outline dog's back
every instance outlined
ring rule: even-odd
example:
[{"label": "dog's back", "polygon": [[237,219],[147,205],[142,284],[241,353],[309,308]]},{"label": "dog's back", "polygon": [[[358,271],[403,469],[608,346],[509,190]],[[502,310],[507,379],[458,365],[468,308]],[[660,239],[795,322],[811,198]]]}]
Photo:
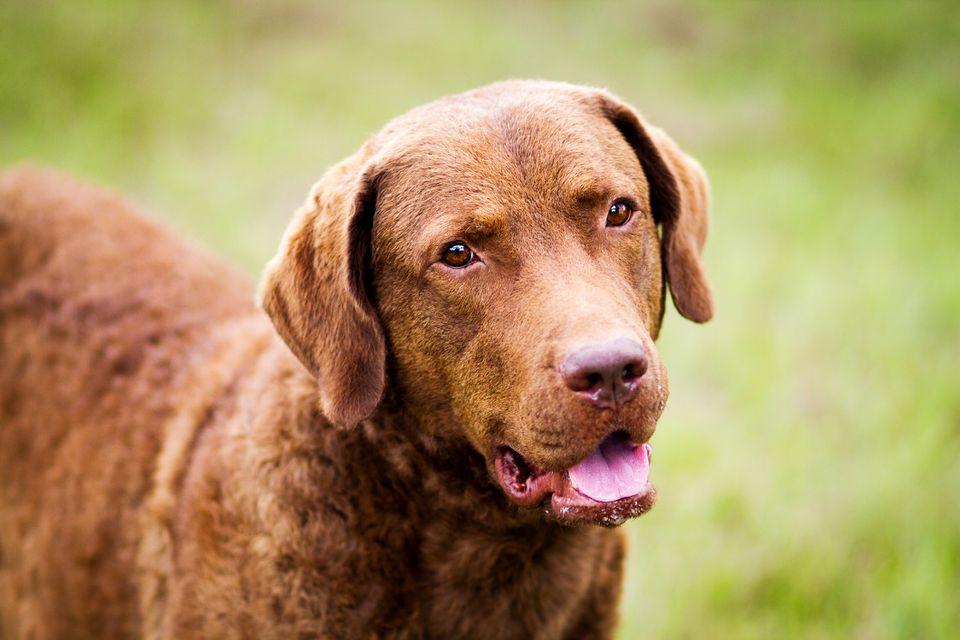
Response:
[{"label": "dog's back", "polygon": [[23,168],[0,174],[0,637],[75,637],[80,629],[93,638],[135,634],[138,627],[136,576],[131,575],[140,543],[137,526],[170,422],[185,411],[204,412],[207,399],[197,397],[207,362],[229,324],[257,323],[250,285],[241,277],[175,239],[163,228],[137,215],[115,195],[43,169]]}]

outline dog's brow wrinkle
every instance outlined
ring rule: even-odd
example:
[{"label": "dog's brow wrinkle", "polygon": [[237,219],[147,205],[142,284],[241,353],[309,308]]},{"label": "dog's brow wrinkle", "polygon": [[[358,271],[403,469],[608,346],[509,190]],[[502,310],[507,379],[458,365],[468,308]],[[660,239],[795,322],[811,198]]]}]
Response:
[{"label": "dog's brow wrinkle", "polygon": [[585,190],[574,190],[568,197],[570,201],[574,202],[581,207],[588,208],[595,206],[609,198],[607,190],[593,189]]},{"label": "dog's brow wrinkle", "polygon": [[504,234],[508,228],[509,223],[505,215],[497,213],[482,213],[477,213],[460,228],[460,233],[465,236],[480,237],[489,237]]},{"label": "dog's brow wrinkle", "polygon": [[609,196],[610,186],[596,176],[596,170],[579,169],[574,174],[561,181],[564,193],[569,199],[580,202],[585,202],[603,199]]}]

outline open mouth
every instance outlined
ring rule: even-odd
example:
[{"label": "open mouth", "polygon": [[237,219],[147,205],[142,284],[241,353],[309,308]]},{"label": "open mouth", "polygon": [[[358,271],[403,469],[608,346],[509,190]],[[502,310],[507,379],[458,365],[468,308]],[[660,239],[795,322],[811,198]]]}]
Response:
[{"label": "open mouth", "polygon": [[522,507],[542,507],[546,514],[566,522],[587,522],[608,526],[616,526],[649,510],[655,502],[656,492],[648,480],[651,450],[649,444],[634,444],[625,433],[617,432],[607,437],[592,453],[575,465],[564,471],[540,471],[509,446],[501,446],[496,452],[495,465],[500,484],[511,499]]}]

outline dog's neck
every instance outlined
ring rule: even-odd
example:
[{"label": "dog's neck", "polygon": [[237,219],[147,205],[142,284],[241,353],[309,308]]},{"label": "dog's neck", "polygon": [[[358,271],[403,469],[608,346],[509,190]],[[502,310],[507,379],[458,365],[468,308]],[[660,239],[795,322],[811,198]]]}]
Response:
[{"label": "dog's neck", "polygon": [[[611,572],[611,557],[619,568],[619,557],[613,549],[614,531],[590,526],[567,526],[547,519],[539,510],[522,510],[511,504],[489,472],[483,457],[468,442],[431,433],[406,418],[409,413],[385,410],[363,426],[362,437],[370,447],[389,454],[383,456],[384,468],[372,472],[387,474],[394,492],[417,492],[404,515],[415,522],[411,554],[397,560],[409,563],[410,575],[415,577],[409,597],[423,607],[422,615],[445,637],[453,631],[444,626],[456,608],[472,602],[473,616],[486,619],[486,612],[502,611],[505,603],[528,608],[524,615],[537,620],[544,600],[564,603],[565,616],[580,608],[587,589],[599,573]],[[492,636],[517,634],[516,629],[503,629]],[[535,625],[528,620],[521,624],[531,630]],[[487,620],[480,627],[493,629]]]}]

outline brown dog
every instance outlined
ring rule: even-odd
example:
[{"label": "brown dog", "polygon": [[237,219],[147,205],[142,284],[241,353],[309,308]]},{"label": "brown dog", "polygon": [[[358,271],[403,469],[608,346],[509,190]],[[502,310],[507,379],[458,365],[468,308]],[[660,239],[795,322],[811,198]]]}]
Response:
[{"label": "brown dog", "polygon": [[667,397],[667,381],[653,342],[660,327],[666,281],[680,313],[700,323],[712,315],[712,302],[699,256],[707,228],[707,189],[702,170],[660,131],[644,124],[631,108],[603,91],[545,82],[507,82],[441,100],[395,120],[321,180],[293,221],[262,282],[261,301],[274,326],[254,306],[245,280],[177,240],[108,193],[30,168],[8,172],[0,182],[0,632],[4,638],[104,637],[397,638],[604,638],[613,634],[623,559],[622,535],[590,524],[614,525],[651,507],[648,445]]}]

